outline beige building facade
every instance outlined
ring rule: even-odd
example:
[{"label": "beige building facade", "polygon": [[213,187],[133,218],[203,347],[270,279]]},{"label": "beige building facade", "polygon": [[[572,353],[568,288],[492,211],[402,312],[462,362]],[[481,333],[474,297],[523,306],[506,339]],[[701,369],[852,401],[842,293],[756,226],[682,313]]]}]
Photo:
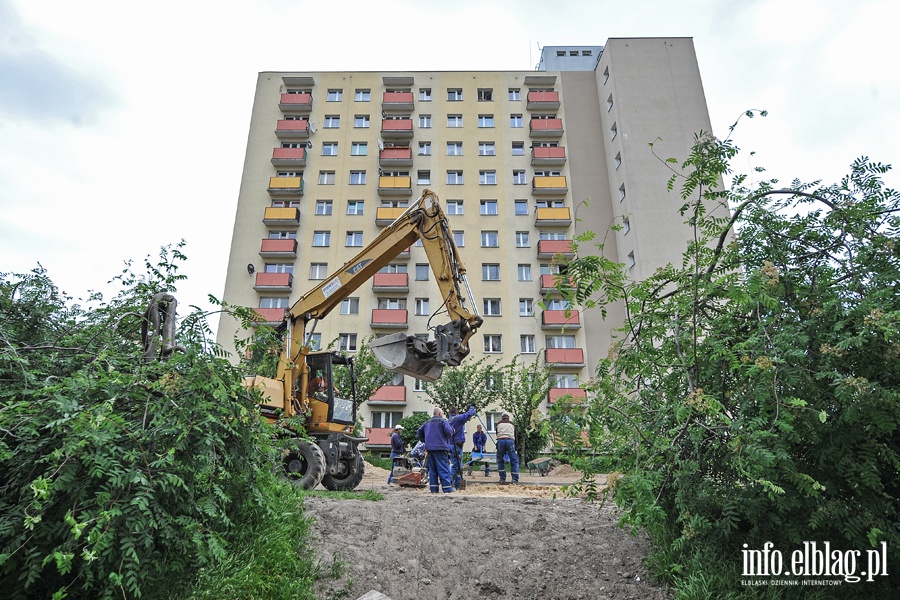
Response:
[{"label": "beige building facade", "polygon": [[[572,237],[589,229],[599,234],[608,257],[628,265],[633,279],[641,279],[668,262],[678,263],[690,233],[677,213],[678,195],[665,189],[671,171],[650,151],[649,142],[660,157],[686,158],[697,132],[711,130],[698,64],[691,38],[609,39],[605,46],[545,47],[536,71],[370,72],[262,72],[258,78],[224,292],[226,302],[256,308],[264,322],[278,323],[292,303],[351,258],[424,189],[436,191],[449,218],[484,325],[472,340],[472,361],[483,357],[505,363],[520,353],[527,362],[537,356],[553,366],[553,387],[544,407],[566,394],[578,395],[600,357],[605,357],[623,314],[622,306],[608,306],[608,317],[572,311],[549,292],[560,269],[553,257],[572,255]],[[423,248],[412,246],[318,325],[316,336],[324,347],[337,338],[342,349],[353,353],[366,338],[400,331],[425,334],[440,300]],[[392,426],[403,417],[433,408],[416,380],[398,377],[359,409],[371,450],[387,447]],[[234,319],[221,318],[217,339],[227,350],[240,332]],[[500,414],[481,414],[489,433]],[[468,448],[477,419],[468,425]],[[582,244],[579,254],[596,250]]]}]

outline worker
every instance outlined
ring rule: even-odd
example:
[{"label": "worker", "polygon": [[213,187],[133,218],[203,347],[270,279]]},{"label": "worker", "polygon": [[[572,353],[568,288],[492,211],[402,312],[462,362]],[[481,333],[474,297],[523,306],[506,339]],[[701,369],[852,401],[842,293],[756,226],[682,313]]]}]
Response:
[{"label": "worker", "polygon": [[321,370],[317,370],[314,377],[311,378],[308,385],[308,394],[324,394],[326,391],[326,385],[324,380],[323,375]]},{"label": "worker", "polygon": [[433,417],[424,423],[417,431],[417,438],[424,443],[427,454],[426,464],[429,474],[430,493],[438,493],[439,489],[444,493],[452,493],[454,490],[451,479],[451,468],[449,455],[452,443],[453,430],[440,407],[433,410]]},{"label": "worker", "polygon": [[509,413],[502,413],[501,420],[496,426],[497,440],[497,466],[501,485],[506,483],[506,477],[505,458],[508,457],[511,464],[511,475],[513,484],[519,482],[519,459],[515,447],[515,425],[511,422]]},{"label": "worker", "polygon": [[[481,424],[478,424],[472,438],[473,444],[472,453],[480,453],[483,455],[486,451],[487,436],[483,429]],[[489,477],[489,463],[485,461],[484,466],[485,477]],[[471,476],[473,471],[471,462],[470,461],[468,474]]]},{"label": "worker", "polygon": [[391,436],[391,452],[390,456],[392,463],[392,468],[389,474],[387,483],[391,486],[393,478],[395,463],[394,459],[403,455],[405,448],[405,446],[400,433],[404,428],[398,424],[394,426],[394,430]]},{"label": "worker", "polygon": [[449,422],[453,430],[453,442],[451,448],[451,455],[452,475],[453,485],[456,490],[460,489],[462,482],[463,448],[465,441],[465,423],[473,417],[475,413],[475,406],[470,406],[467,412],[460,414],[457,408],[451,408],[449,412]]}]

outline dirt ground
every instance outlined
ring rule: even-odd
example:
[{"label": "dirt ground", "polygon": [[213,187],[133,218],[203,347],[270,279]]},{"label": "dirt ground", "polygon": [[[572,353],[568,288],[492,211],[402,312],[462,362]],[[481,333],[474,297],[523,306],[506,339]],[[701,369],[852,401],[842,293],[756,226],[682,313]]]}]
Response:
[{"label": "dirt ground", "polygon": [[604,507],[562,494],[560,486],[577,481],[578,475],[566,466],[556,467],[545,476],[522,474],[519,485],[500,485],[496,474],[487,479],[480,471],[466,478],[466,488],[454,494],[431,494],[426,489],[386,485],[388,472],[366,463],[366,475],[358,490],[374,489],[386,495],[383,501],[308,499],[306,503],[320,551],[319,558],[324,573],[329,573],[333,564],[341,567],[346,575],[338,580],[321,579],[318,597],[356,599],[373,590],[395,600],[505,599],[584,600],[669,599],[666,590],[650,581],[642,562],[648,547],[644,539],[632,536],[615,525],[618,517],[615,507]]}]

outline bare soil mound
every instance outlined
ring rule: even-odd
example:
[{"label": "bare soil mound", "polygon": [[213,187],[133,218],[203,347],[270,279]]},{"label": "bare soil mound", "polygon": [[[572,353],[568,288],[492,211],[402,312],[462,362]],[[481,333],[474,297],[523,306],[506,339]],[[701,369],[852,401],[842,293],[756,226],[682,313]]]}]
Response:
[{"label": "bare soil mound", "polygon": [[366,475],[359,489],[374,489],[386,495],[383,501],[306,499],[307,513],[314,518],[313,528],[323,572],[329,572],[333,563],[341,566],[345,575],[337,580],[321,580],[320,598],[357,598],[374,589],[395,600],[444,600],[480,598],[613,600],[640,599],[660,600],[670,598],[665,589],[650,582],[641,562],[649,549],[645,539],[628,534],[616,525],[618,515],[615,508],[565,496],[560,487],[579,479],[569,467],[559,467],[544,476],[522,474],[519,485],[500,485],[495,475],[489,478],[478,472],[467,478],[466,488],[454,494],[430,494],[427,489],[386,485],[388,471],[366,464]]}]

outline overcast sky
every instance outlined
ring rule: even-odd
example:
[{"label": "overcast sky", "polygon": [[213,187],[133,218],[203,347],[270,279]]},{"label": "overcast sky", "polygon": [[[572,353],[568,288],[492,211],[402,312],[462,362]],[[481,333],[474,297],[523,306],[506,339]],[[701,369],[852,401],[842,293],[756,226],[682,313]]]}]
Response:
[{"label": "overcast sky", "polygon": [[[207,293],[221,297],[257,74],[261,71],[530,70],[538,63],[541,45],[602,45],[611,37],[693,37],[714,131],[721,138],[740,113],[749,108],[769,110],[769,118],[743,122],[734,137],[746,156],[734,168],[745,171],[760,165],[787,184],[792,179],[837,181],[859,155],[886,163],[896,162],[900,145],[900,47],[895,43],[896,5],[889,0],[719,0],[673,1],[547,0],[361,1],[255,0],[251,2],[194,0],[139,2],[80,0],[0,0],[0,272],[28,272],[40,262],[60,288],[78,299],[91,290],[109,291],[107,283],[129,259],[139,264],[162,246],[186,240],[186,281],[178,288],[182,315],[188,303],[206,307]],[[896,188],[900,179],[894,172],[887,179]]]}]

